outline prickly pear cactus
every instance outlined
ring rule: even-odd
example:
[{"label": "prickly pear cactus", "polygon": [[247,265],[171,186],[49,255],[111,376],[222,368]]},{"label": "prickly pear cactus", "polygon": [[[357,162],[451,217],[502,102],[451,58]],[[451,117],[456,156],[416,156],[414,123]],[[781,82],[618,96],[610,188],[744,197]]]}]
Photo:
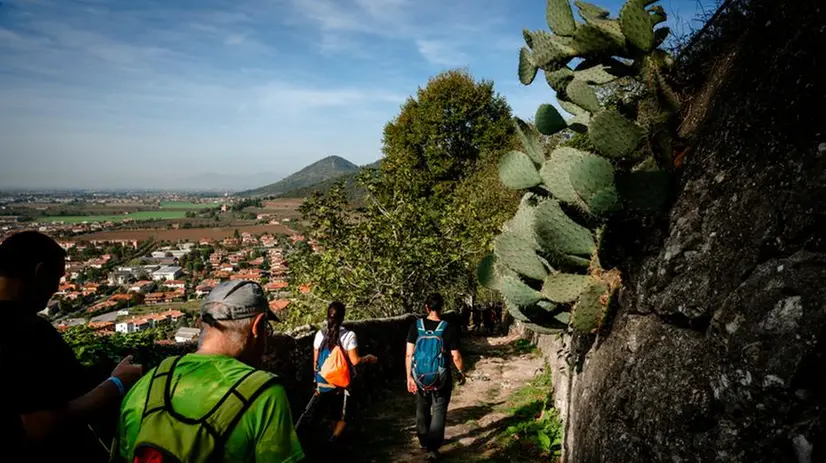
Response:
[{"label": "prickly pear cactus", "polygon": [[[526,46],[519,51],[518,79],[529,86],[541,69],[549,86],[556,92],[558,105],[541,104],[536,113],[534,126],[515,120],[524,151],[507,152],[500,161],[500,179],[507,188],[527,191],[514,218],[503,225],[502,233],[495,239],[493,253],[482,261],[476,273],[481,284],[500,292],[511,315],[537,329],[572,329],[583,334],[599,330],[622,279],[618,269],[603,269],[600,258],[607,219],[628,210],[648,211],[657,209],[666,201],[669,175],[665,168],[672,138],[666,124],[679,107],[679,98],[667,83],[663,72],[674,60],[659,48],[669,33],[667,27],[656,28],[667,19],[663,8],[650,0],[628,0],[614,19],[608,10],[578,0],[574,2],[584,23],[576,20],[569,0],[547,0],[546,18],[550,31],[522,31]],[[595,88],[622,78],[633,78],[645,86],[645,99],[637,112],[649,115],[633,121],[618,111],[602,107]],[[552,135],[564,130],[586,133],[595,153],[562,146],[544,154],[538,134]],[[568,120],[555,108],[559,107],[573,116]],[[569,66],[574,58],[580,61],[574,68]]]}]

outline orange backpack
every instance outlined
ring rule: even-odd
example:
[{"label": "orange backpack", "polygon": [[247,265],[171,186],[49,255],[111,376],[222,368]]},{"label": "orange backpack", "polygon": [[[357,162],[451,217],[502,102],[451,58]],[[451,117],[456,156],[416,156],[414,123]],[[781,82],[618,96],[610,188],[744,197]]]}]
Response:
[{"label": "orange backpack", "polygon": [[320,366],[316,379],[320,392],[325,392],[337,388],[345,388],[349,387],[351,381],[350,364],[346,354],[340,344],[340,339],[337,344],[331,351],[328,347],[324,347],[319,354],[318,362]]}]

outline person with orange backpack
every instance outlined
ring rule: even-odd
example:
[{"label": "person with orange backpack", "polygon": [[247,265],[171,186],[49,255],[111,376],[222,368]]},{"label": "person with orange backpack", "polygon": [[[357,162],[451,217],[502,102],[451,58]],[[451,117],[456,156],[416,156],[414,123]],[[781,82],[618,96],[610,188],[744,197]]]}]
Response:
[{"label": "person with orange backpack", "polygon": [[313,342],[314,352],[313,358],[316,384],[315,398],[320,408],[330,410],[336,421],[329,439],[329,443],[335,443],[341,435],[352,417],[352,402],[348,411],[348,400],[351,396],[350,386],[356,364],[377,363],[377,357],[373,355],[360,356],[358,352],[358,345],[355,333],[342,326],[345,315],[345,305],[338,301],[333,301],[327,308],[327,325],[325,329],[317,332]]}]

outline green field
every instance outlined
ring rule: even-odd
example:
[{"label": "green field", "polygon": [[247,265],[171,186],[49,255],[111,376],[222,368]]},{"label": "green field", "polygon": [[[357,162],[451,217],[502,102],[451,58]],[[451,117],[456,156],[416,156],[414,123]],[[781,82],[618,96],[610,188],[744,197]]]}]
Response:
[{"label": "green field", "polygon": [[70,223],[93,222],[104,222],[108,221],[115,222],[120,222],[125,219],[138,220],[153,220],[176,219],[185,218],[186,210],[180,210],[142,211],[128,214],[106,215],[68,216],[52,216],[35,219],[40,222],[61,222]]},{"label": "green field", "polygon": [[160,203],[160,207],[163,209],[180,209],[184,210],[203,209],[216,207],[220,207],[220,203],[195,203],[184,201],[165,201]]}]

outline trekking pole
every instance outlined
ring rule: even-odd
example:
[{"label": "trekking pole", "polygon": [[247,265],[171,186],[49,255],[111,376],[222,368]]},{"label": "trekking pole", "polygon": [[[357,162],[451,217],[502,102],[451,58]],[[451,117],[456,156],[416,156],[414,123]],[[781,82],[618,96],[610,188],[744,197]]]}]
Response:
[{"label": "trekking pole", "polygon": [[303,412],[299,417],[294,426],[297,431],[304,418],[312,408],[318,399],[318,394],[314,393]]}]

